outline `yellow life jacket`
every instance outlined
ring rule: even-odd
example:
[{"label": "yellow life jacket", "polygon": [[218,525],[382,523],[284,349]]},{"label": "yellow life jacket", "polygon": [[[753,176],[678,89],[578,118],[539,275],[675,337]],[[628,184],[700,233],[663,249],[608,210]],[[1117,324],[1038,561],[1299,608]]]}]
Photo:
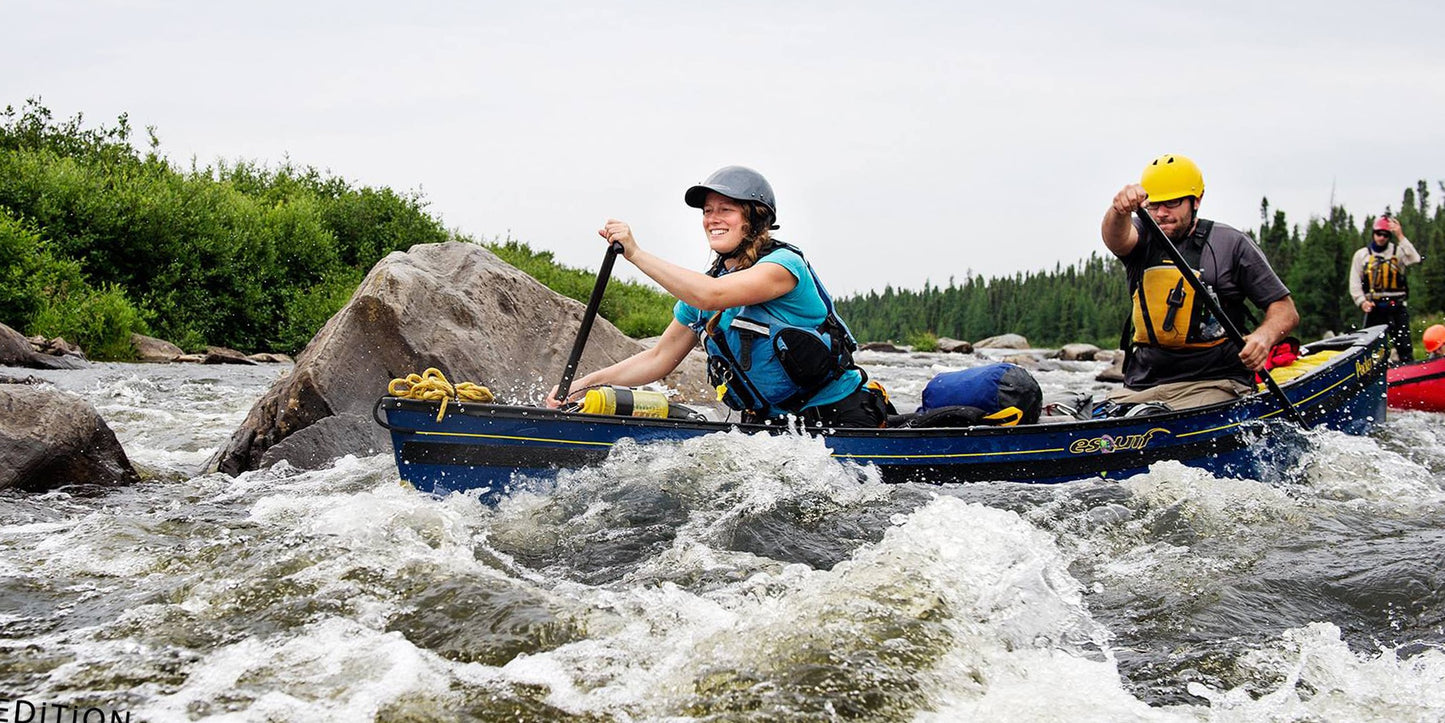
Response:
[{"label": "yellow life jacket", "polygon": [[1407,291],[1406,277],[1403,265],[1396,256],[1385,257],[1377,254],[1367,254],[1362,270],[1362,279],[1365,292],[1370,299],[1403,296]]},{"label": "yellow life jacket", "polygon": [[[1137,344],[1174,349],[1189,349],[1212,348],[1225,342],[1227,338],[1221,324],[1209,310],[1205,300],[1197,294],[1176,265],[1166,257],[1156,265],[1145,268],[1133,297],[1133,342]],[[1189,272],[1199,276],[1199,272],[1190,268]]]}]

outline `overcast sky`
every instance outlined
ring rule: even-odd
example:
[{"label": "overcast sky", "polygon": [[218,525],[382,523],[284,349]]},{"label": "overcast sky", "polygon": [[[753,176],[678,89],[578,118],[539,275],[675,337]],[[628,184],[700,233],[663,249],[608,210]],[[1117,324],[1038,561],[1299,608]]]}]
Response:
[{"label": "overcast sky", "polygon": [[[597,268],[604,249],[595,232],[608,216],[627,220],[644,246],[680,264],[701,269],[709,260],[698,212],[682,204],[683,191],[722,165],[743,164],[763,172],[777,192],[782,238],[803,247],[835,295],[1032,270],[1077,262],[1099,249],[1098,223],[1112,195],[1159,153],[1180,153],[1196,159],[1206,176],[1205,216],[1245,229],[1257,227],[1262,196],[1297,224],[1327,213],[1331,197],[1359,217],[1399,205],[1402,190],[1425,178],[1439,201],[1445,165],[1445,6],[1427,2],[1217,2],[1213,3],[949,2],[373,2],[7,1],[0,4],[0,105],[40,97],[56,116],[109,125],[126,112],[143,145],[145,126],[156,127],[163,153],[180,167],[238,160],[314,166],[359,184],[420,191],[447,226],[482,240],[511,235],[574,266]],[[618,263],[619,275],[637,278],[629,264]]]}]

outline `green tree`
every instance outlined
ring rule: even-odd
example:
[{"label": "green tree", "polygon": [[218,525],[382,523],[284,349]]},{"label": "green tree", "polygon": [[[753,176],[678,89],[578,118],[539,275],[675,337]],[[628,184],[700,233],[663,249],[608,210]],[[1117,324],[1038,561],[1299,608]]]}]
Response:
[{"label": "green tree", "polygon": [[1267,198],[1261,201],[1261,224],[1256,237],[1258,244],[1269,260],[1276,273],[1283,279],[1288,279],[1295,262],[1301,241],[1297,229],[1291,229],[1287,222],[1285,212],[1277,208],[1271,217]]},{"label": "green tree", "polygon": [[1306,230],[1296,263],[1286,281],[1292,292],[1301,320],[1298,334],[1306,338],[1313,338],[1330,331],[1339,332],[1358,326],[1360,320],[1349,295],[1347,283],[1351,258],[1359,243],[1361,233],[1344,207],[1334,207],[1327,219],[1312,218]]}]

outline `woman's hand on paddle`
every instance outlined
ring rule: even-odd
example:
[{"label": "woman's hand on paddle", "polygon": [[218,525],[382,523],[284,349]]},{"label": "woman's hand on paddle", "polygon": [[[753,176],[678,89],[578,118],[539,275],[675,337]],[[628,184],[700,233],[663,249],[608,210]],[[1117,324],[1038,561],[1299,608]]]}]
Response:
[{"label": "woman's hand on paddle", "polygon": [[623,249],[623,256],[630,260],[635,252],[639,248],[628,223],[615,219],[608,219],[603,228],[598,231],[599,235],[610,243],[619,243]]},{"label": "woman's hand on paddle", "polygon": [[[554,385],[548,392],[544,399],[544,403],[547,408],[554,409],[559,408],[564,402],[557,399],[558,387]],[[574,383],[573,387],[574,391],[577,387]]]}]

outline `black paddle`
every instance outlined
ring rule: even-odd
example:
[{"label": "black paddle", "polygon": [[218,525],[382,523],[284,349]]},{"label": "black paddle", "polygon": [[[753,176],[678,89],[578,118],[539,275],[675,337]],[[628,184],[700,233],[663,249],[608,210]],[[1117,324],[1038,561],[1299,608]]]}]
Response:
[{"label": "black paddle", "polygon": [[576,340],[564,370],[555,398],[560,402],[565,403],[591,328],[599,307],[617,255],[623,251],[622,244],[613,241],[608,247],[593,290],[584,313]]},{"label": "black paddle", "polygon": [[[1205,290],[1203,284],[1187,263],[1177,248],[1162,230],[1156,221],[1144,206],[1136,210],[1136,215],[1162,240],[1164,249],[1171,260],[1181,270],[1181,274],[1197,295],[1204,300],[1209,310],[1221,323],[1229,339],[1241,349],[1246,345],[1243,336],[1230,318],[1225,315],[1217,300]],[[1261,375],[1267,387],[1280,402],[1288,417],[1303,428],[1305,423],[1301,415],[1270,374],[1266,371]]]}]

